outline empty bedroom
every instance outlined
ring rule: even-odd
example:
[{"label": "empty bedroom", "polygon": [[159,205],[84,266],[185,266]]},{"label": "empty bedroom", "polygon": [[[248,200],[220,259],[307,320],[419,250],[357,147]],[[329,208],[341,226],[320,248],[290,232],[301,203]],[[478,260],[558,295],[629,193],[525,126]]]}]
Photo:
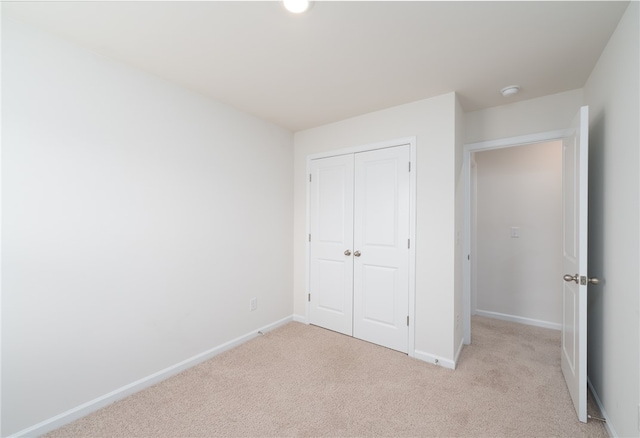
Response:
[{"label": "empty bedroom", "polygon": [[[631,437],[640,435],[640,131],[640,9],[638,1],[513,2],[317,1],[292,11],[290,1],[15,2],[1,2],[0,437],[421,436],[556,436]],[[507,158],[498,155],[532,150],[533,145],[551,145],[549,151]]]}]

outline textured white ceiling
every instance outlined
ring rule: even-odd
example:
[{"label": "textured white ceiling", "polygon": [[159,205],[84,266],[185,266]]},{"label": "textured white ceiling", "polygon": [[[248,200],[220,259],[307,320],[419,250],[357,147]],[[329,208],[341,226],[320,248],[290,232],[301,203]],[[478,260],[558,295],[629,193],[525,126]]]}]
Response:
[{"label": "textured white ceiling", "polygon": [[[454,91],[458,93],[464,110],[471,111],[582,87],[629,2],[610,1],[538,2],[316,2],[308,13],[299,17],[286,12],[278,1],[240,2],[21,2],[2,4],[3,16],[23,21],[110,57],[196,91],[296,132],[345,118]],[[505,100],[498,90],[512,83],[522,85],[521,94]]]}]

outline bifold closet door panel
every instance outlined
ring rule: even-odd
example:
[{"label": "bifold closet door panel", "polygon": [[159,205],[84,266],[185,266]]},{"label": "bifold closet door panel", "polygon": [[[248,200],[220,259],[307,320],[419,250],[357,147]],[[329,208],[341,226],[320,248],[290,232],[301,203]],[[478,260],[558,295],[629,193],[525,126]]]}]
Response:
[{"label": "bifold closet door panel", "polygon": [[354,227],[354,316],[354,336],[383,346],[404,352],[408,351],[408,329],[407,325],[408,307],[409,230],[410,192],[410,147],[407,145],[355,154]]},{"label": "bifold closet door panel", "polygon": [[313,324],[348,335],[353,335],[353,228],[354,158],[352,154],[314,160],[311,163],[310,202],[309,220],[310,230],[310,276],[309,321]]}]

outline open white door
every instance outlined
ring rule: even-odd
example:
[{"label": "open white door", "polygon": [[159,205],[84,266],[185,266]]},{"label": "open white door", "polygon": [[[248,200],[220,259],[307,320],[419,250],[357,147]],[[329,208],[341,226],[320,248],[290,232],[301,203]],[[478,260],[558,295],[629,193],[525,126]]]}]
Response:
[{"label": "open white door", "polygon": [[563,139],[563,260],[564,282],[562,295],[563,309],[561,352],[561,367],[580,422],[587,422],[586,404],[587,400],[587,286],[589,282],[597,283],[597,279],[589,279],[587,275],[587,228],[588,200],[587,195],[588,173],[588,106],[583,106],[571,126],[571,135]]}]

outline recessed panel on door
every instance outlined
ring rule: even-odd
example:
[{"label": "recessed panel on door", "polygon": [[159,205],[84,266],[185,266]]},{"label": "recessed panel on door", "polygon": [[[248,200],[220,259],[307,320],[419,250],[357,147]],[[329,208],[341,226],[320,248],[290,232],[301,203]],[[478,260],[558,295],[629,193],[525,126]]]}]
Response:
[{"label": "recessed panel on door", "polygon": [[[580,181],[576,181],[578,174],[578,150],[576,143],[577,138],[573,136],[563,140],[563,259],[565,263],[565,269],[577,269],[577,246],[578,240],[577,231],[578,209],[576,191]],[[561,348],[563,357],[571,374],[575,373],[576,351],[576,319],[579,285],[574,282],[564,282],[562,292],[563,314],[563,326]]]},{"label": "recessed panel on door", "polygon": [[325,312],[332,312],[342,316],[345,315],[347,309],[351,308],[350,304],[351,300],[350,294],[340,293],[336,293],[336,291],[344,291],[346,276],[352,276],[346,271],[350,268],[345,261],[339,261],[323,259],[317,259],[317,272],[318,276],[317,289],[313,292],[317,301],[317,310]]},{"label": "recessed panel on door", "polygon": [[[363,209],[359,218],[362,224],[362,245],[392,248],[398,245],[398,228],[399,186],[398,170],[399,163],[397,158],[368,161],[362,168],[363,173],[358,180],[364,190],[361,205]],[[405,172],[409,169],[404,168]]]},{"label": "recessed panel on door", "polygon": [[345,239],[345,227],[351,226],[345,223],[345,215],[349,207],[347,203],[351,196],[346,193],[345,185],[347,184],[346,180],[352,173],[343,165],[331,165],[326,162],[326,167],[317,168],[316,183],[313,187],[317,192],[317,242],[327,244],[333,243],[338,244],[343,244]]},{"label": "recessed panel on door", "polygon": [[395,329],[397,316],[396,299],[398,281],[397,276],[398,268],[369,265],[362,265],[362,288],[364,292],[362,295],[362,307],[361,312],[363,321],[372,324],[383,326],[391,329]]},{"label": "recessed panel on door", "polygon": [[311,161],[310,202],[309,210],[310,232],[310,271],[309,316],[310,323],[352,336],[353,304],[353,263],[351,254],[353,242],[353,154],[316,160]]},{"label": "recessed panel on door", "polygon": [[407,352],[408,344],[408,287],[410,183],[409,173],[410,149],[408,145],[355,154],[354,235],[354,249],[359,256],[354,258],[354,336],[396,350]]},{"label": "recessed panel on door", "polygon": [[576,338],[577,334],[574,329],[577,322],[576,317],[576,308],[578,300],[578,286],[565,285],[563,292],[563,324],[566,328],[562,332],[562,339],[561,343],[562,353],[572,375],[575,373],[576,357]]}]

